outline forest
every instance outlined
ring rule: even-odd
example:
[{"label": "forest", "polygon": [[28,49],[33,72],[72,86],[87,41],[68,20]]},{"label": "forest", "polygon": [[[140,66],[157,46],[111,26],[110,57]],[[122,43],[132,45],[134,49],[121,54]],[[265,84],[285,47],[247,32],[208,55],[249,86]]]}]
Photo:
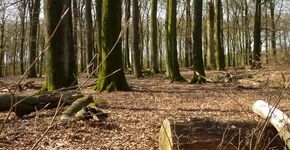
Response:
[{"label": "forest", "polygon": [[290,107],[288,103],[290,99],[290,1],[286,0],[0,0],[0,149],[76,149],[117,150],[121,149],[138,150],[196,150],[263,150],[281,150],[290,149]]}]

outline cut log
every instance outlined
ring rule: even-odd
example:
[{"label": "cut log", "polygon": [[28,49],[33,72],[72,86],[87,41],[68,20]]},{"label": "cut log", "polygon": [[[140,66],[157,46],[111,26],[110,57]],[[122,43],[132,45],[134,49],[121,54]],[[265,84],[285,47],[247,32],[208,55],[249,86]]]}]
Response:
[{"label": "cut log", "polygon": [[62,114],[60,118],[62,120],[66,120],[70,119],[73,115],[79,111],[84,107],[93,102],[93,97],[91,96],[85,96],[87,97],[80,98],[71,104]]},{"label": "cut log", "polygon": [[289,150],[290,148],[290,132],[289,130],[290,120],[287,115],[286,115],[280,110],[262,100],[259,100],[255,102],[252,108],[253,112],[254,112],[264,119],[268,119],[271,124],[276,128],[279,134],[279,135],[284,141],[288,148]]},{"label": "cut log", "polygon": [[[226,122],[228,123],[214,121],[210,119],[204,118],[194,118],[190,119],[165,119],[161,127],[159,137],[159,150],[177,150],[181,149],[186,150],[209,150],[224,149],[228,150],[247,149],[253,149],[254,146],[259,149],[264,149],[265,147],[283,149],[283,141],[278,137],[275,128],[270,126],[266,128],[265,134],[263,134],[263,141],[256,146],[255,139],[257,134],[261,133],[258,128],[258,124],[251,122]],[[269,141],[273,141],[270,144]]]},{"label": "cut log", "polygon": [[21,117],[41,109],[45,107],[45,108],[49,109],[50,108],[56,108],[58,105],[60,99],[64,105],[68,105],[71,104],[77,99],[81,97],[83,97],[83,95],[77,92],[73,91],[60,92],[58,91],[54,91],[50,92],[46,92],[44,93],[31,96],[19,95],[4,94],[0,95],[0,112],[2,112],[9,111],[12,106],[14,106],[12,110],[12,111],[16,113],[17,116]]}]

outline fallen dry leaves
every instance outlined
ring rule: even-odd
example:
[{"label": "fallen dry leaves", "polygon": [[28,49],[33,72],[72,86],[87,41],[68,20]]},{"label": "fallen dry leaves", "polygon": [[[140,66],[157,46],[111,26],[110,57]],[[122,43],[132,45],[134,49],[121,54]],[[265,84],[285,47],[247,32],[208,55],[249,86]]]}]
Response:
[{"label": "fallen dry leaves", "polygon": [[[216,119],[225,121],[230,120],[243,120],[256,119],[256,115],[252,114],[251,107],[254,101],[258,99],[263,99],[272,102],[279,96],[283,84],[282,73],[289,82],[290,75],[290,68],[286,68],[271,66],[258,70],[241,69],[237,70],[231,69],[227,72],[236,73],[250,73],[254,78],[244,79],[253,82],[261,82],[266,83],[256,88],[244,88],[238,86],[239,82],[223,83],[190,84],[186,82],[169,83],[162,74],[151,76],[147,76],[141,79],[134,79],[131,75],[127,75],[128,82],[134,91],[126,92],[98,93],[89,88],[83,90],[82,92],[88,94],[92,94],[95,99],[103,99],[108,101],[108,107],[109,117],[106,122],[100,123],[93,120],[76,120],[64,123],[58,121],[39,144],[38,149],[109,149],[138,149],[143,150],[158,149],[158,135],[161,123],[166,117],[182,117],[186,118],[197,117],[210,117]],[[18,118],[13,115],[7,121],[4,131],[0,137],[0,148],[5,149],[29,149],[43,133],[47,129],[54,114],[54,110],[46,110],[37,112],[23,118]],[[288,104],[290,98],[288,89],[279,107],[288,114],[290,107]],[[8,85],[13,85],[19,77],[9,77],[0,79]],[[191,79],[192,71],[187,69],[182,69],[182,75],[188,79]],[[222,72],[208,71],[206,77],[211,78]],[[38,79],[26,79],[27,81],[31,80],[35,80],[35,83],[41,83],[43,78]],[[3,121],[7,113],[0,113],[0,121]],[[32,90],[21,91],[27,94],[35,92]],[[96,79],[90,79],[89,82],[92,82]],[[80,80],[85,80],[81,77]]]}]

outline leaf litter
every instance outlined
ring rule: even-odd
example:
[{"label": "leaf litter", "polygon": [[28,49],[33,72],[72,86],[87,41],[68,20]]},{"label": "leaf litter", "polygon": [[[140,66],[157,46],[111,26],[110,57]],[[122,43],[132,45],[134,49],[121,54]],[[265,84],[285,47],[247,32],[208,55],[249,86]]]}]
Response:
[{"label": "leaf litter", "polygon": [[[129,92],[114,92],[110,93],[106,92],[99,93],[92,90],[92,88],[83,89],[82,92],[86,94],[92,94],[95,99],[100,99],[105,100],[109,103],[105,110],[109,113],[108,119],[104,122],[97,122],[94,120],[75,120],[67,122],[58,122],[60,115],[58,113],[57,121],[38,146],[37,149],[92,149],[96,150],[111,149],[129,149],[152,150],[158,149],[158,136],[161,124],[164,119],[168,117],[181,118],[206,117],[224,121],[234,120],[245,121],[249,119],[255,120],[258,117],[252,113],[251,108],[255,100],[263,99],[273,103],[278,98],[284,83],[283,78],[290,82],[290,68],[284,67],[268,66],[259,70],[252,70],[245,68],[237,70],[233,69],[229,69],[226,73],[235,74],[251,74],[252,78],[238,79],[237,81],[199,84],[190,84],[186,82],[180,82],[170,83],[164,79],[164,75],[160,74],[152,76],[146,76],[141,79],[134,79],[131,75],[127,74],[127,79],[133,90]],[[0,137],[0,149],[29,149],[42,135],[49,126],[55,112],[55,108],[51,110],[43,110],[22,118],[18,118],[12,114],[5,125],[4,131]],[[290,115],[290,106],[288,105],[290,98],[288,88],[279,107],[279,108]],[[8,77],[0,79],[7,85],[13,85],[19,77]],[[207,71],[207,78],[214,78],[221,75],[225,72]],[[182,74],[185,78],[190,79],[192,75],[192,71],[188,69],[181,69]],[[41,84],[45,78],[39,78],[37,79],[26,79],[25,82],[33,80],[36,84]],[[0,113],[0,120],[2,123],[8,113]],[[24,94],[30,94],[36,91],[32,90],[20,91]],[[251,83],[264,83],[257,86],[251,84]],[[96,79],[89,79],[88,83],[92,83]],[[85,80],[82,77],[78,80]],[[62,108],[62,111],[66,108]]]}]

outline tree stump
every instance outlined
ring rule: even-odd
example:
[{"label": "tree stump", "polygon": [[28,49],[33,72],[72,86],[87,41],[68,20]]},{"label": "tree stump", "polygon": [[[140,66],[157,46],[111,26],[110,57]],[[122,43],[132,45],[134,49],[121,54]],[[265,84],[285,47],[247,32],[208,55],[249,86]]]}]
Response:
[{"label": "tree stump", "polygon": [[[283,141],[277,136],[277,132],[273,126],[267,126],[263,132],[259,132],[262,130],[257,123],[249,122],[222,122],[214,121],[210,119],[206,118],[193,118],[191,119],[165,119],[161,126],[159,138],[159,149],[162,150],[210,150],[223,149],[227,150],[248,149],[283,149],[284,145]],[[262,134],[261,139],[258,144],[256,142],[260,134]]]}]

